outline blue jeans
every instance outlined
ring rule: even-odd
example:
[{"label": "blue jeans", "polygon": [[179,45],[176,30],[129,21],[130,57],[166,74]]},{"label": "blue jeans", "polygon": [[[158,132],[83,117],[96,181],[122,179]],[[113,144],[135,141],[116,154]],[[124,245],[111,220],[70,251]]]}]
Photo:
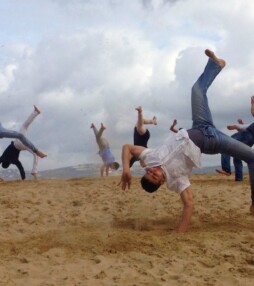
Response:
[{"label": "blue jeans", "polygon": [[[240,131],[232,135],[231,137],[251,147],[253,146],[254,142],[254,137],[252,133],[252,132],[247,129],[243,131]],[[235,181],[242,181],[243,179],[243,166],[242,161],[237,158],[234,157],[233,159],[233,163],[235,168]],[[230,156],[226,154],[222,154],[221,157],[221,165],[223,170],[229,173],[231,173],[231,169],[230,162],[231,157]]]},{"label": "blue jeans", "polygon": [[38,149],[33,145],[31,141],[27,139],[24,135],[18,132],[10,130],[4,128],[0,122],[0,138],[12,138],[19,139],[23,144],[34,152],[34,153],[38,151]]},{"label": "blue jeans", "polygon": [[204,143],[202,152],[206,154],[226,154],[244,161],[248,164],[249,173],[251,189],[251,193],[252,205],[254,205],[254,150],[245,144],[241,142],[234,139],[218,130],[215,126],[213,122],[212,115],[208,104],[207,91],[209,87],[212,83],[221,70],[221,68],[216,62],[209,58],[208,62],[204,70],[204,71],[193,86],[192,89],[191,101],[192,109],[192,116],[193,124],[192,128],[201,130],[203,134]]}]

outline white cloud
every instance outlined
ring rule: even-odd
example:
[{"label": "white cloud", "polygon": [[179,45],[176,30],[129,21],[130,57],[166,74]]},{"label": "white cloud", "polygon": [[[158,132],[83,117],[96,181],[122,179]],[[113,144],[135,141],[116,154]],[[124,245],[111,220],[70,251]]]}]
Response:
[{"label": "white cloud", "polygon": [[8,64],[10,65],[5,66],[3,71],[0,70],[0,94],[5,91],[8,90],[10,84],[13,80],[13,74],[16,69],[16,66],[12,64]]}]

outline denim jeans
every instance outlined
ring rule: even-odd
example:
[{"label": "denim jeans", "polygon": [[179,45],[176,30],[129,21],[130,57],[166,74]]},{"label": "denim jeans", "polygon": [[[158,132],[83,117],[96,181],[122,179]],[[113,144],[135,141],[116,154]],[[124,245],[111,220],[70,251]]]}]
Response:
[{"label": "denim jeans", "polygon": [[18,132],[10,130],[4,128],[0,122],[0,138],[13,138],[18,139],[26,146],[34,152],[34,153],[38,151],[38,149],[33,145],[31,141],[27,139],[24,135]]},{"label": "denim jeans", "polygon": [[[254,142],[254,137],[252,133],[252,132],[247,129],[243,131],[240,131],[232,135],[231,137],[251,147],[253,146]],[[242,161],[237,158],[234,157],[233,159],[233,163],[235,168],[235,181],[242,181],[243,179],[243,166]],[[231,157],[230,156],[226,154],[222,154],[221,157],[221,165],[223,170],[229,173],[231,173],[231,169],[230,162]]]},{"label": "denim jeans", "polygon": [[213,122],[212,115],[208,104],[207,91],[209,87],[212,83],[221,70],[221,67],[213,60],[209,58],[208,62],[204,70],[204,71],[193,86],[192,89],[191,101],[192,109],[192,116],[193,124],[192,128],[201,130],[203,134],[204,138],[204,144],[202,152],[206,154],[226,154],[244,161],[248,164],[249,173],[251,189],[251,193],[252,205],[254,205],[254,150],[245,144],[241,142],[234,139],[218,130],[215,126]]}]

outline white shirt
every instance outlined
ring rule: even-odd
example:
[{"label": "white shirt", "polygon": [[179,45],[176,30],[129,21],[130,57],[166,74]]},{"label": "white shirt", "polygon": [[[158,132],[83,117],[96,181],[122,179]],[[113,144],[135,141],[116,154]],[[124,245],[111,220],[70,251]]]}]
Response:
[{"label": "white shirt", "polygon": [[150,149],[148,148],[142,151],[139,158],[144,161],[145,167],[146,169],[152,167],[161,166],[165,172],[167,184],[168,188],[177,192],[180,193],[190,186],[189,176],[191,173],[193,167],[201,167],[201,152],[199,148],[190,139],[186,130],[182,129],[177,132],[179,133],[170,132],[168,136],[162,145],[154,149]]}]

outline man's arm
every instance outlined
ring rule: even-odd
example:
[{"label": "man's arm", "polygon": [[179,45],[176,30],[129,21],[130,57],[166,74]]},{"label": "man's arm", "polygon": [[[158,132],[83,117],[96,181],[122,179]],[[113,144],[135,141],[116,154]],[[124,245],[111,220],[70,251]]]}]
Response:
[{"label": "man's arm", "polygon": [[178,232],[182,233],[187,232],[188,229],[190,224],[192,214],[194,210],[194,203],[192,191],[191,186],[187,188],[180,194],[183,204],[183,210],[181,220],[178,228]]},{"label": "man's arm", "polygon": [[19,160],[17,160],[14,164],[16,165],[19,170],[22,180],[25,180],[25,176],[26,178],[25,173],[23,166]]},{"label": "man's arm", "polygon": [[139,158],[139,156],[144,149],[146,149],[146,148],[142,146],[138,146],[129,144],[125,144],[122,148],[122,163],[123,169],[120,183],[118,183],[122,185],[122,190],[125,190],[127,186],[129,190],[131,184],[131,180],[130,163],[130,160],[133,156],[137,158]]},{"label": "man's arm", "polygon": [[106,175],[107,177],[109,173],[109,165],[105,165],[105,169]]},{"label": "man's arm", "polygon": [[102,178],[104,173],[105,168],[105,164],[102,164],[100,167],[100,172]]},{"label": "man's arm", "polygon": [[233,130],[242,131],[246,130],[246,128],[250,125],[248,124],[235,124],[231,125],[228,125],[227,128],[229,130]]}]

